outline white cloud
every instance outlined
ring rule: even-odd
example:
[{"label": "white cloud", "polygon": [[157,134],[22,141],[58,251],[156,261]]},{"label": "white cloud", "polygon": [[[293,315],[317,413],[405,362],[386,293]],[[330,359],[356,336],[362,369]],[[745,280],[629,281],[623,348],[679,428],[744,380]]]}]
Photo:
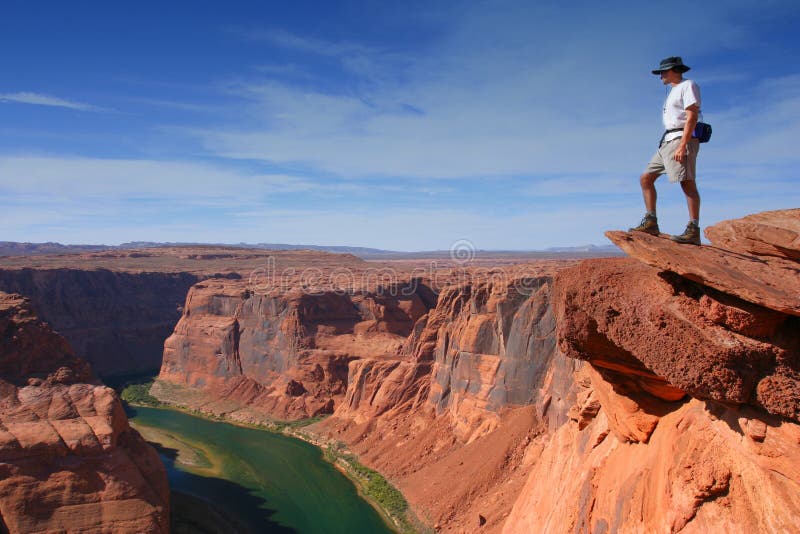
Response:
[{"label": "white cloud", "polygon": [[232,30],[246,40],[255,41],[266,41],[282,47],[319,55],[342,57],[356,55],[372,55],[379,50],[358,43],[350,42],[334,42],[305,36],[301,36],[281,28],[271,28],[269,29],[241,30]]},{"label": "white cloud", "polygon": [[312,177],[298,174],[253,172],[232,166],[193,162],[126,159],[110,159],[46,156],[0,156],[0,194],[5,200],[26,203],[28,199],[40,199],[55,202],[85,202],[98,210],[111,203],[134,200],[144,206],[195,207],[259,212],[265,206],[285,203],[287,197],[293,203],[314,198],[326,202],[400,192],[447,192],[447,189],[430,187],[426,184],[379,184]]},{"label": "white cloud", "polygon": [[0,94],[0,102],[12,102],[36,105],[66,108],[89,112],[104,112],[109,110],[92,105],[43,94],[30,92],[18,92],[16,93],[8,93]]},{"label": "white cloud", "polygon": [[[350,59],[361,65],[357,81],[328,80],[327,89],[340,83],[336,90],[300,88],[287,81],[240,81],[230,86],[230,91],[244,100],[251,126],[194,129],[190,134],[198,138],[204,149],[220,157],[302,165],[347,177],[458,178],[522,175],[609,173],[637,175],[650,156],[661,130],[659,112],[664,91],[649,70],[667,50],[701,32],[708,37],[693,51],[699,59],[730,48],[729,37],[736,36],[735,47],[747,47],[754,39],[753,32],[712,6],[701,6],[696,17],[687,18],[669,34],[654,33],[651,26],[640,23],[662,13],[657,6],[605,6],[594,8],[506,3],[493,7],[464,5],[451,14],[441,38],[419,52],[413,61],[398,62],[397,56],[377,48],[349,42],[338,43],[278,30],[252,31],[249,37],[314,56],[330,56],[343,63]],[[739,122],[729,129],[722,121],[714,138],[746,137],[748,128]],[[778,150],[789,151],[789,142],[778,142],[761,161]],[[709,73],[715,84],[721,82],[725,73],[717,69]],[[744,110],[746,120],[755,121],[757,109]],[[701,84],[704,67],[693,62]],[[752,7],[737,5],[735,11]]]}]

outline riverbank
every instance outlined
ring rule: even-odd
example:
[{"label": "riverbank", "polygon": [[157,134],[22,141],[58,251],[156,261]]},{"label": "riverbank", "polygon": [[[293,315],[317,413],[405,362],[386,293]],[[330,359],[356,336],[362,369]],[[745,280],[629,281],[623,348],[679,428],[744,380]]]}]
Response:
[{"label": "riverbank", "polygon": [[[365,501],[381,516],[388,527],[402,534],[426,534],[434,532],[413,514],[401,492],[392,485],[379,473],[359,463],[356,456],[341,443],[323,440],[301,429],[320,420],[324,417],[319,417],[297,421],[272,421],[263,424],[242,422],[228,417],[211,414],[177,404],[163,402],[148,393],[153,381],[127,385],[120,394],[124,401],[133,406],[171,410],[213,422],[222,422],[239,427],[265,431],[297,439],[312,445],[321,450],[323,459],[334,467],[352,482],[361,498]],[[209,454],[196,444],[189,443],[174,436],[154,433],[157,442],[167,441],[176,455],[177,461],[189,466],[211,464],[203,469],[213,470],[213,460]]]}]

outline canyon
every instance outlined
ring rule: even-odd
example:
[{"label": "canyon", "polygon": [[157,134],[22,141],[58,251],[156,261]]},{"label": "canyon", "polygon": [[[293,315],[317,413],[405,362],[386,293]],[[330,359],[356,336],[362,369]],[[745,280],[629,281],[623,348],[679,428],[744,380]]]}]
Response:
[{"label": "canyon", "polygon": [[[681,246],[664,237],[610,231],[607,236],[631,257],[471,264],[463,263],[366,262],[353,256],[303,251],[257,251],[195,247],[0,260],[0,290],[21,292],[80,351],[91,352],[90,362],[109,376],[161,366],[150,393],[162,400],[234,421],[253,423],[327,416],[305,430],[317,440],[347,447],[402,490],[415,513],[438,532],[792,532],[800,522],[800,315],[800,209],[757,214],[705,229],[712,246]],[[129,337],[149,341],[129,352],[121,347]]]}]

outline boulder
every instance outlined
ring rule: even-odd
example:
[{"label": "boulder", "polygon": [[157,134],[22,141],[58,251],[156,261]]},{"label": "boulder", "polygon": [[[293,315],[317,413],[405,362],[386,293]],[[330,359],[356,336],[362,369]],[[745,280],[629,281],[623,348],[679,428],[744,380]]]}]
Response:
[{"label": "boulder", "polygon": [[560,351],[566,356],[589,361],[597,368],[620,373],[652,396],[667,401],[679,400],[685,392],[695,398],[763,407],[773,413],[800,420],[800,373],[796,318],[768,310],[671,273],[664,273],[631,259],[610,259],[589,261],[557,273],[553,299],[556,314],[557,338]]},{"label": "boulder", "polygon": [[705,229],[705,236],[716,246],[733,251],[761,256],[771,256],[800,261],[800,208],[792,209],[771,211],[750,215],[739,219],[723,221]]}]

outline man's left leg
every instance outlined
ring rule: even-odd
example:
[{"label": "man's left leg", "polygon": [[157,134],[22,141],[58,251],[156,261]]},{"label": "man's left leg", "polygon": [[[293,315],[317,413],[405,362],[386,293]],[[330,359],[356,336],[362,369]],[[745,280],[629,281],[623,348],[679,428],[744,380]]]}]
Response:
[{"label": "man's left leg", "polygon": [[701,199],[694,180],[685,180],[681,182],[681,186],[686,197],[688,210],[690,216],[690,220],[693,220],[699,224],[700,205]]},{"label": "man's left leg", "polygon": [[699,218],[700,208],[700,196],[696,186],[695,180],[685,180],[680,182],[687,201],[687,204],[690,220],[683,234],[677,236],[673,236],[672,240],[679,243],[701,245],[700,236]]},{"label": "man's left leg", "polygon": [[699,143],[697,139],[693,139],[688,142],[685,162],[680,168],[675,170],[676,175],[680,175],[680,183],[683,191],[686,197],[690,219],[683,234],[678,236],[673,236],[671,240],[681,243],[697,245],[701,245],[699,221],[700,203],[700,196],[696,186],[696,160],[699,150]]}]

